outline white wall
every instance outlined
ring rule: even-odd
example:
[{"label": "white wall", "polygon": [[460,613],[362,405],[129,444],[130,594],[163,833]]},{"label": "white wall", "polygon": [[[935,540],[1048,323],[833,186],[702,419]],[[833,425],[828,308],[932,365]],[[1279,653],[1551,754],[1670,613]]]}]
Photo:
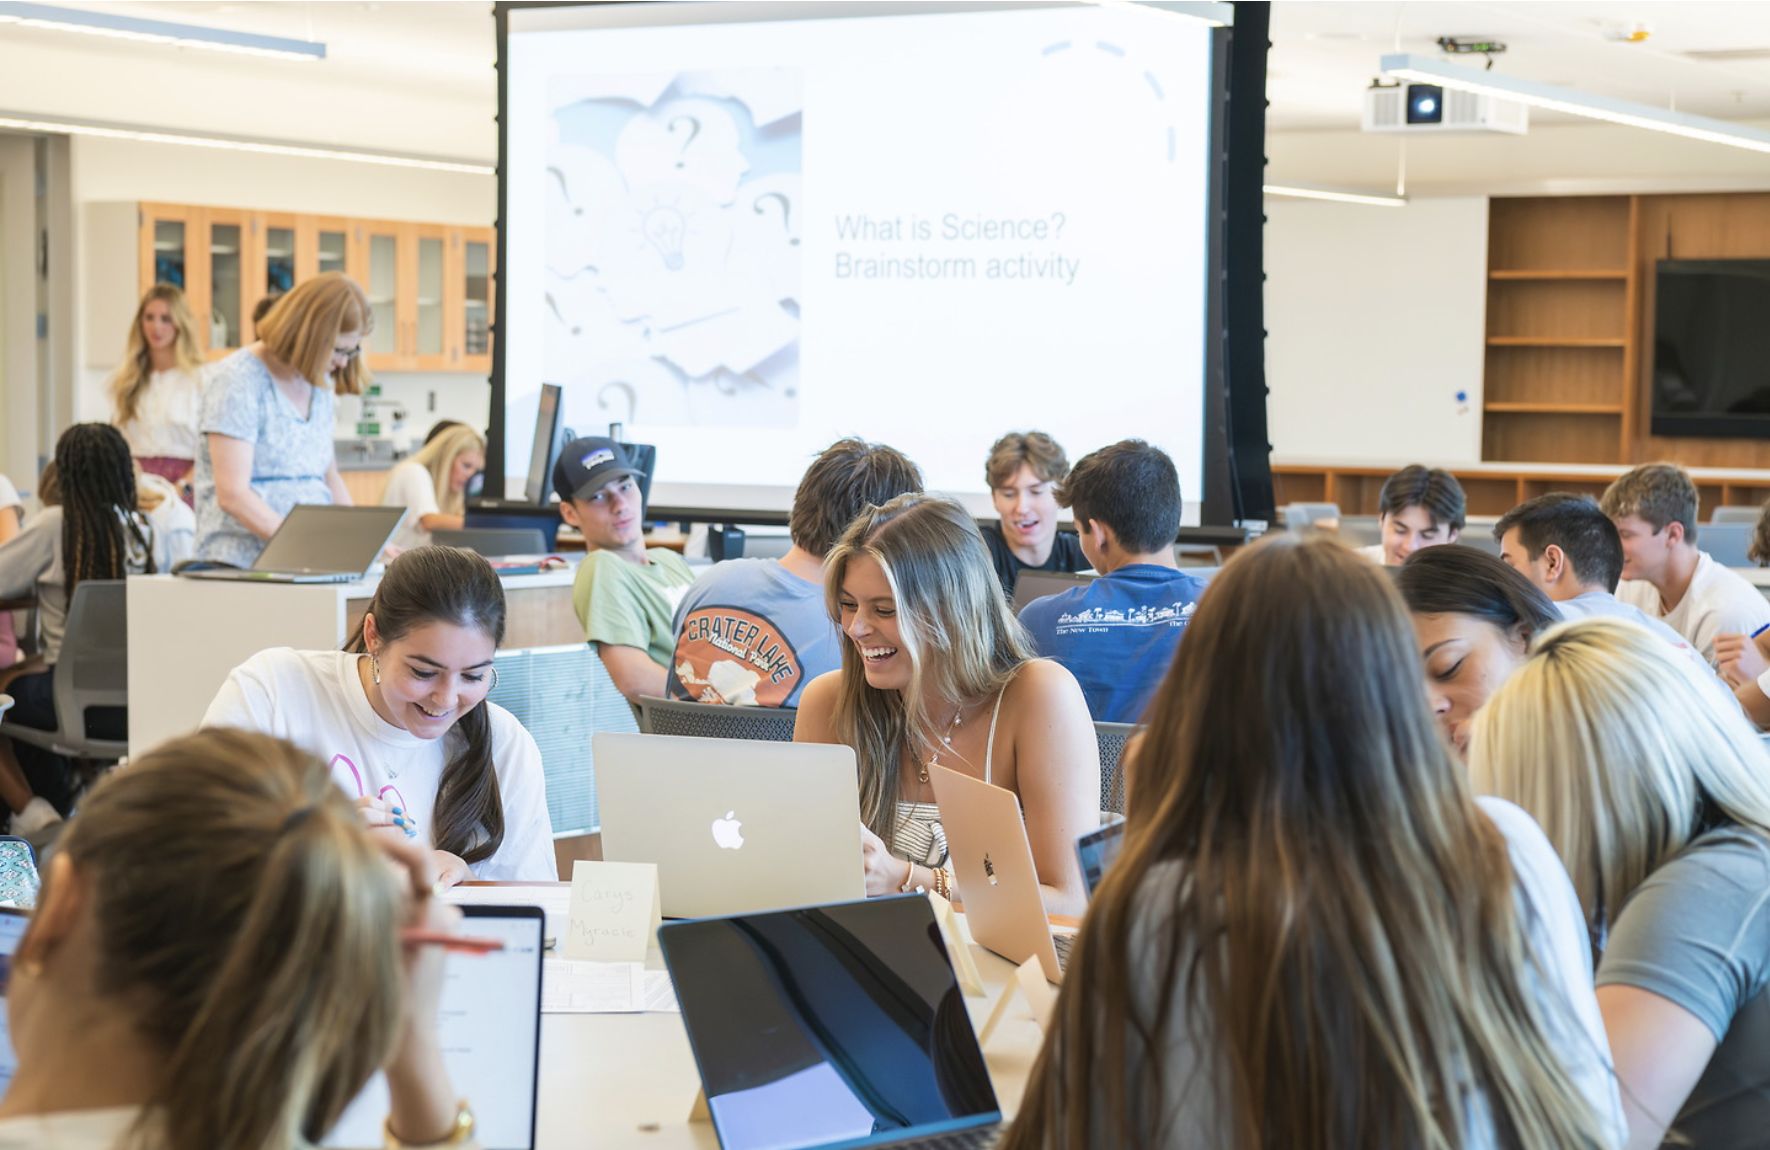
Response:
[{"label": "white wall", "polygon": [[1268,418],[1275,459],[1380,463],[1419,460],[1445,465],[1480,461],[1488,207],[1484,196],[1416,200],[1400,209],[1268,198],[1265,242]]}]

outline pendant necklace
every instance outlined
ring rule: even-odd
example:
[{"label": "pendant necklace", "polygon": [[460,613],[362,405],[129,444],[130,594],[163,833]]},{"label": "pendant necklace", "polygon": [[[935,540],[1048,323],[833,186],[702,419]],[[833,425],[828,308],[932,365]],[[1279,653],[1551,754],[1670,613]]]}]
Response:
[{"label": "pendant necklace", "polygon": [[920,767],[918,771],[919,781],[925,784],[929,782],[929,767],[940,765],[938,759],[939,754],[943,748],[949,750],[956,728],[960,725],[964,707],[962,703],[947,728],[946,734],[941,738],[941,746],[932,749],[926,764]]}]

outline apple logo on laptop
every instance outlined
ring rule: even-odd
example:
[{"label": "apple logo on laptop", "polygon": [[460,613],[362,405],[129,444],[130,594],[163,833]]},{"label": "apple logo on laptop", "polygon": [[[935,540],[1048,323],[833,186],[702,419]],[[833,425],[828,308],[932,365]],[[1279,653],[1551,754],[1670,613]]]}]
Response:
[{"label": "apple logo on laptop", "polygon": [[986,853],[983,860],[985,872],[991,886],[999,885],[994,866],[987,853]]},{"label": "apple logo on laptop", "polygon": [[741,822],[734,817],[735,812],[729,810],[724,817],[713,820],[711,827],[712,836],[717,846],[723,849],[737,850],[741,848],[744,842],[741,832]]}]

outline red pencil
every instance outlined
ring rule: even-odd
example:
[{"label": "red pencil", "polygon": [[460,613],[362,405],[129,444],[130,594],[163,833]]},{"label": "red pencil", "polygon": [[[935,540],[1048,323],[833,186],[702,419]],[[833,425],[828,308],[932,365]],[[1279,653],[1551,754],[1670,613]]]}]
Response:
[{"label": "red pencil", "polygon": [[441,932],[417,929],[409,929],[401,932],[401,941],[407,945],[437,945],[451,951],[476,954],[483,954],[504,950],[505,944],[502,940],[462,936]]}]

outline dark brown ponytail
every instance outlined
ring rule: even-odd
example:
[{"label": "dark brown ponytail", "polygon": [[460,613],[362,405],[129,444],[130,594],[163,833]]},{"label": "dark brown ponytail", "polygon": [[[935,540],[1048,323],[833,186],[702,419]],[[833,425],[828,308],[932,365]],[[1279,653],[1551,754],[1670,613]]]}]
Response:
[{"label": "dark brown ponytail", "polygon": [[[433,622],[446,622],[462,628],[479,630],[500,644],[505,633],[506,607],[500,578],[483,557],[462,549],[429,545],[404,552],[388,565],[366,614],[374,616],[381,639],[392,642],[417,628]],[[464,713],[447,736],[450,753],[439,784],[433,814],[433,846],[475,864],[493,856],[501,845],[505,829],[504,814],[492,754],[492,735],[487,701]],[[361,623],[345,645],[346,652],[367,652]]]}]

